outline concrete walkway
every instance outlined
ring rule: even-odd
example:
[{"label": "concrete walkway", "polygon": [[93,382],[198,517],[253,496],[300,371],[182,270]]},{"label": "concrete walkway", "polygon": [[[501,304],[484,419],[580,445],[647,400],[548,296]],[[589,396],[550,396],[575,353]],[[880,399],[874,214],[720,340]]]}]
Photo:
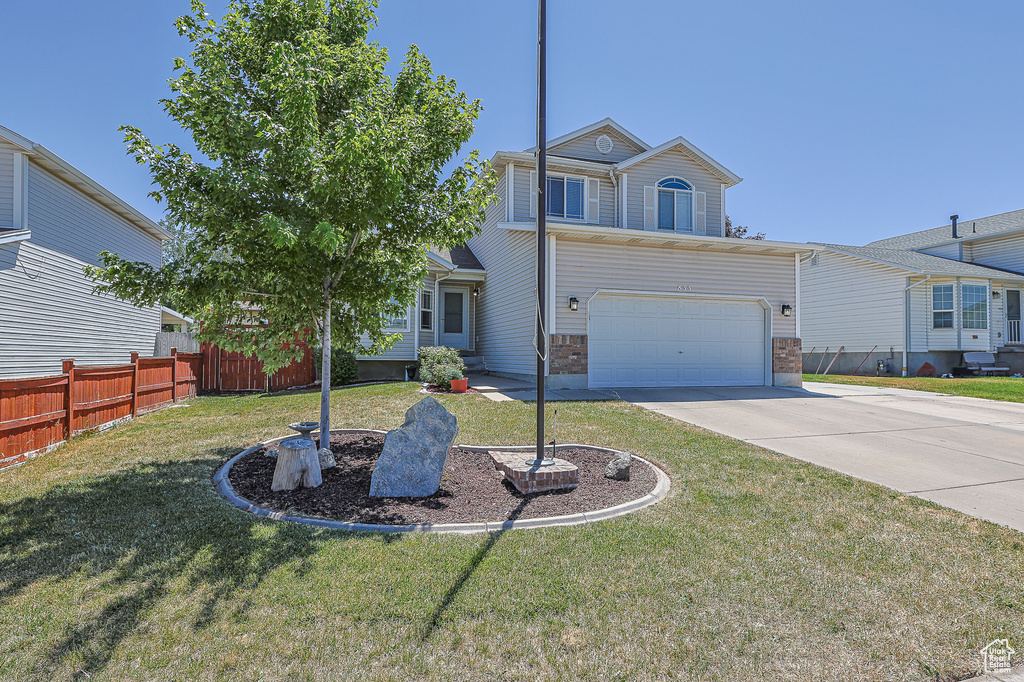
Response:
[{"label": "concrete walkway", "polygon": [[729,436],[938,503],[990,521],[1024,531],[1024,404],[951,396],[899,389],[815,383],[807,383],[803,389],[751,388],[617,389],[617,396],[642,407]]},{"label": "concrete walkway", "polygon": [[[470,385],[491,400],[497,402],[514,400],[523,401],[536,401],[535,383],[487,375],[489,376],[470,377]],[[618,398],[613,391],[607,391],[584,389],[549,389],[545,391],[545,401],[613,400]]]}]

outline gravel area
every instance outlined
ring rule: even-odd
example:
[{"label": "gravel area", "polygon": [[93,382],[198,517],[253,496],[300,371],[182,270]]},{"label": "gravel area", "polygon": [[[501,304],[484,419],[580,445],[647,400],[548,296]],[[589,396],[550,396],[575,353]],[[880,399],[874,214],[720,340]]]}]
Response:
[{"label": "gravel area", "polygon": [[630,481],[612,481],[603,476],[611,454],[584,447],[558,450],[558,457],[568,460],[579,467],[579,488],[570,490],[522,495],[496,471],[489,455],[453,447],[449,452],[439,491],[428,498],[373,498],[368,495],[373,467],[383,447],[384,435],[375,433],[332,434],[331,444],[338,466],[322,471],[323,483],[320,487],[277,492],[269,490],[277,459],[265,456],[263,448],[235,462],[228,477],[237,494],[250,501],[273,510],[349,522],[402,525],[498,521],[566,515],[606,508],[640,498],[653,490],[657,481],[656,473],[647,465],[635,459]]}]

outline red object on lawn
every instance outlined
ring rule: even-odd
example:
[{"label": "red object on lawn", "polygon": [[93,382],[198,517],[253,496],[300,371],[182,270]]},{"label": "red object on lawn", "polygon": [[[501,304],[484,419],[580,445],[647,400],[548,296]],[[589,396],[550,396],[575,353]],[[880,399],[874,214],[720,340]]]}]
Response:
[{"label": "red object on lawn", "polygon": [[468,386],[468,378],[461,379],[451,379],[451,391],[454,393],[466,393]]}]

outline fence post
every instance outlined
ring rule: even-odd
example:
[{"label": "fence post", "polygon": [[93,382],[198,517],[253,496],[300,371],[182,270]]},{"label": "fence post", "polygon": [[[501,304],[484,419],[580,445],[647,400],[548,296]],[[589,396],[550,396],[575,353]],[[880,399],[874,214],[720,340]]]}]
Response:
[{"label": "fence post", "polygon": [[66,403],[66,440],[71,441],[73,433],[74,406],[73,402],[74,396],[74,359],[64,359],[62,362],[62,373],[69,375],[68,376]]},{"label": "fence post", "polygon": [[139,352],[133,351],[130,356],[133,368],[131,410],[131,417],[135,419],[137,411],[138,383],[138,368]]},{"label": "fence post", "polygon": [[171,372],[172,386],[172,403],[177,402],[177,348],[173,346],[170,350],[170,354],[172,362]]}]

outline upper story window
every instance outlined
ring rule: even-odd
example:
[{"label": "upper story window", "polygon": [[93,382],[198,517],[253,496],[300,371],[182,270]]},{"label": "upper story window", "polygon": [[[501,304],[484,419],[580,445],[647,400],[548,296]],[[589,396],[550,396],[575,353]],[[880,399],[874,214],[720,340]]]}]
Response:
[{"label": "upper story window", "polygon": [[661,180],[657,184],[657,229],[687,232],[693,232],[694,219],[693,212],[694,195],[693,186],[682,178],[672,177]]},{"label": "upper story window", "polygon": [[933,303],[932,307],[933,313],[933,327],[937,329],[953,327],[954,296],[954,284],[944,284],[942,285],[933,285],[932,288]]},{"label": "upper story window", "polygon": [[962,308],[962,324],[964,329],[987,329],[988,289],[987,285],[975,285],[963,284],[961,288]]},{"label": "upper story window", "polygon": [[546,180],[546,214],[550,216],[579,220],[584,220],[584,207],[585,203],[584,190],[586,180],[584,178],[548,176]]}]

